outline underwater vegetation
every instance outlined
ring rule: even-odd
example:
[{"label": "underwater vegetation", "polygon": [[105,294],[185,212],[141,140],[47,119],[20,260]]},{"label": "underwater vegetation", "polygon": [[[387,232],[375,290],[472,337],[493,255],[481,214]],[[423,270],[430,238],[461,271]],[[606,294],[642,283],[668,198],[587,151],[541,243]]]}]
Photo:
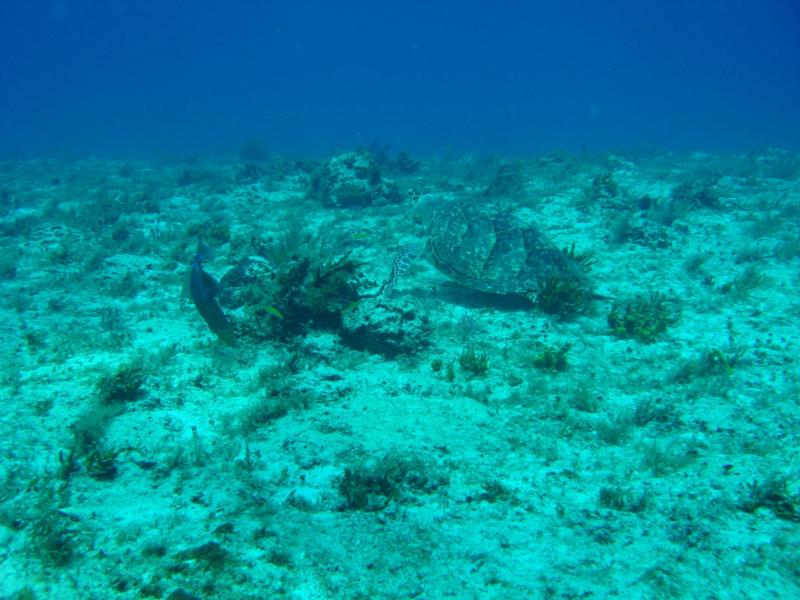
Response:
[{"label": "underwater vegetation", "polygon": [[[536,296],[536,306],[546,313],[567,320],[582,315],[588,314],[592,308],[591,301],[595,298],[595,294],[586,282],[572,277],[565,277],[554,275],[544,279]],[[571,246],[561,249],[567,261],[584,274],[589,273],[596,262],[595,254],[591,252],[580,253],[576,251],[576,245],[574,242]]]},{"label": "underwater vegetation", "polygon": [[669,299],[663,294],[659,292],[654,292],[647,296],[641,295],[627,301],[615,302],[607,318],[608,325],[613,335],[620,338],[631,338],[643,343],[653,343],[672,325],[680,319],[680,309],[675,301]]},{"label": "underwater vegetation", "polygon": [[760,265],[754,264],[749,264],[731,280],[721,285],[719,291],[724,294],[728,295],[737,300],[747,300],[753,292],[769,283],[769,279]]},{"label": "underwater vegetation", "polygon": [[636,513],[641,512],[647,508],[650,497],[646,491],[636,492],[627,487],[619,486],[602,486],[598,495],[598,504],[602,507],[611,509],[617,511]]},{"label": "underwater vegetation", "polygon": [[565,343],[559,346],[554,346],[542,345],[539,351],[533,356],[532,360],[533,366],[542,371],[549,372],[560,372],[565,371],[568,367],[567,355],[572,346],[572,343]]},{"label": "underwater vegetation", "polygon": [[592,292],[580,283],[573,280],[569,280],[553,276],[544,280],[539,291],[536,296],[536,306],[544,312],[561,318],[568,319],[587,313],[591,308]]},{"label": "underwater vegetation", "polygon": [[100,377],[96,385],[96,390],[99,398],[102,403],[110,404],[120,402],[128,402],[134,400],[142,393],[142,389],[147,377],[147,372],[144,363],[141,359],[136,359],[119,367],[114,371]]},{"label": "underwater vegetation", "polygon": [[[405,577],[400,595],[458,596],[462,587],[413,588],[432,555],[447,555],[453,527],[499,532],[489,551],[480,535],[468,552],[451,554],[469,596],[533,597],[547,578],[547,596],[609,595],[576,575],[602,551],[636,564],[645,546],[655,568],[630,575],[623,566],[611,575],[643,597],[679,597],[692,587],[679,576],[692,561],[731,561],[719,571],[749,585],[741,557],[752,567],[752,580],[796,581],[794,534],[800,508],[794,465],[785,463],[796,415],[797,370],[795,324],[797,180],[747,181],[723,168],[724,180],[686,168],[672,156],[657,159],[551,156],[514,158],[378,156],[382,150],[353,152],[358,161],[279,160],[257,147],[218,164],[205,160],[162,165],[116,162],[52,171],[22,191],[18,166],[0,184],[7,191],[0,268],[10,342],[1,379],[14,431],[0,474],[0,520],[7,545],[3,560],[53,589],[97,575],[90,593],[98,597],[191,598],[243,595],[254,585],[265,598],[303,594],[291,588],[322,573],[323,595],[381,597],[387,581]],[[453,223],[455,231],[496,202],[520,219],[495,219],[486,237],[436,238],[452,283],[421,260],[428,227],[413,205],[430,200],[435,206],[474,200],[478,206]],[[219,250],[218,261],[198,266],[220,276],[218,286],[197,275],[237,336],[236,350],[218,342],[193,305],[178,297],[188,257],[200,235]],[[555,273],[499,252],[507,263],[487,278],[484,269],[498,253],[485,241],[508,230],[531,236],[527,216],[574,245],[546,244]],[[546,539],[572,527],[554,577],[543,575],[554,562],[530,563],[530,543],[515,524]],[[616,299],[601,307],[587,280],[596,260],[604,267],[599,277]],[[173,503],[182,519],[130,507]],[[388,203],[379,185],[395,185],[403,201]],[[313,180],[345,204],[310,193]],[[43,595],[38,584],[8,598]],[[469,261],[469,253],[489,248],[486,260]],[[534,309],[524,299],[532,288],[539,291]],[[666,292],[641,293],[647,280]],[[517,574],[506,567],[525,563],[532,571]],[[742,553],[726,552],[732,534]],[[443,531],[441,514],[454,517]],[[753,539],[741,536],[743,519]]]},{"label": "underwater vegetation", "polygon": [[737,341],[737,336],[732,319],[726,323],[727,337],[727,343],[722,347],[707,347],[695,353],[695,355],[678,364],[669,376],[668,381],[672,383],[689,384],[697,381],[709,392],[723,396],[732,388],[734,372],[747,363],[745,356],[748,348]]},{"label": "underwater vegetation", "polygon": [[[241,309],[232,324],[238,336],[259,343],[276,339],[285,341],[304,336],[313,331],[327,331],[335,333],[346,347],[379,354],[389,358],[414,353],[426,346],[430,328],[428,320],[413,307],[394,302],[384,302],[387,288],[394,279],[387,280],[377,293],[365,293],[360,290],[366,286],[362,262],[353,258],[351,249],[342,249],[329,239],[310,235],[298,228],[289,230],[271,245],[260,248],[261,258],[245,258],[221,278],[220,303],[229,310]],[[406,267],[402,260],[393,265],[392,277],[396,280]]]},{"label": "underwater vegetation", "polygon": [[774,515],[780,519],[796,523],[800,521],[800,492],[792,491],[790,487],[790,478],[783,476],[774,476],[761,481],[754,481],[747,485],[747,494],[741,499],[739,506],[744,512],[752,513],[761,508],[769,509]]},{"label": "underwater vegetation", "polygon": [[309,408],[315,399],[313,394],[301,386],[294,376],[298,368],[294,363],[299,355],[295,354],[288,364],[282,364],[275,367],[261,369],[252,387],[258,396],[236,412],[225,417],[226,426],[232,435],[242,435],[246,437],[276,420],[284,417],[293,412]]},{"label": "underwater vegetation", "polygon": [[45,510],[30,523],[28,534],[30,551],[47,565],[55,567],[64,567],[71,563],[76,556],[77,550],[76,538],[79,532],[69,517],[54,509]]},{"label": "underwater vegetation", "polygon": [[[593,291],[584,281],[571,277],[553,275],[541,281],[540,288],[535,299],[536,306],[544,312],[566,320],[590,313],[592,307],[591,302],[594,297]],[[570,246],[562,249],[563,254],[568,261],[583,274],[590,272],[592,267],[596,262],[595,256],[593,252],[578,253],[574,243]]]},{"label": "underwater vegetation", "polygon": [[455,328],[462,340],[468,342],[484,330],[480,321],[476,315],[469,312],[464,312],[458,319],[455,324]]},{"label": "underwater vegetation", "polygon": [[589,188],[585,190],[585,196],[592,202],[611,199],[619,195],[620,191],[620,187],[614,177],[612,172],[607,172],[595,176]]},{"label": "underwater vegetation", "polygon": [[279,268],[276,278],[278,288],[273,298],[272,305],[283,315],[278,320],[278,326],[286,331],[296,331],[298,326],[326,329],[338,329],[342,323],[342,314],[345,308],[359,300],[357,272],[361,265],[346,253],[338,257],[310,256],[301,257],[286,268]]},{"label": "underwater vegetation", "polygon": [[244,307],[245,319],[237,321],[235,325],[243,335],[258,339],[275,336],[284,339],[301,334],[310,329],[338,329],[342,324],[343,311],[361,298],[357,289],[360,284],[359,269],[362,265],[350,257],[349,250],[337,256],[334,249],[319,239],[313,239],[298,232],[287,234],[266,251],[266,261],[246,259],[225,274],[220,281],[224,289],[219,299],[223,305],[232,308]]},{"label": "underwater vegetation", "polygon": [[463,350],[458,359],[461,370],[471,377],[479,377],[486,374],[489,367],[489,361],[488,356],[484,351],[477,350],[474,346],[469,346]]},{"label": "underwater vegetation", "polygon": [[432,494],[439,488],[448,484],[450,480],[437,467],[418,457],[404,457],[396,453],[388,453],[381,459],[354,464],[345,468],[344,473],[338,484],[338,490],[344,500],[339,510],[375,512],[384,510],[392,502],[412,502],[415,496]]},{"label": "underwater vegetation", "polygon": [[699,378],[718,376],[728,379],[733,372],[736,365],[740,363],[745,353],[745,349],[741,347],[734,347],[727,350],[722,350],[718,348],[712,348],[701,351],[696,357],[680,365],[671,376],[672,381],[686,383]]}]

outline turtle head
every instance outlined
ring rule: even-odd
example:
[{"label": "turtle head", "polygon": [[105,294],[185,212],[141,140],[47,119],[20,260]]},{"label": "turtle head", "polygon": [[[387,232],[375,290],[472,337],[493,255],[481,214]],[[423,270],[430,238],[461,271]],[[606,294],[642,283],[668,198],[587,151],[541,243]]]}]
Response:
[{"label": "turtle head", "polygon": [[439,195],[430,193],[421,195],[413,207],[411,212],[414,222],[429,227],[431,222],[438,210],[442,207],[444,201]]}]

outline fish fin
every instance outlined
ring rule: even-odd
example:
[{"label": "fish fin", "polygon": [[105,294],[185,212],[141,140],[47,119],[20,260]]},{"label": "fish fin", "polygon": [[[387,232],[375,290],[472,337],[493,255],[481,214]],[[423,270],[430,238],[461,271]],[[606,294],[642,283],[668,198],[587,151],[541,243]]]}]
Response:
[{"label": "fish fin", "polygon": [[218,338],[223,342],[229,346],[237,348],[238,344],[233,327],[228,327],[215,332]]},{"label": "fish fin", "polygon": [[208,259],[212,255],[212,251],[211,247],[207,244],[199,237],[195,260],[202,263]]}]

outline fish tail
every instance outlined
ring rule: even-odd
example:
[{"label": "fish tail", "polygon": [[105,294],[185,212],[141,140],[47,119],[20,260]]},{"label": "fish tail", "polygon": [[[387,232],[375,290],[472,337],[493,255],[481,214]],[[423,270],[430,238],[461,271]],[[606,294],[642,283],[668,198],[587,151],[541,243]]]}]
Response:
[{"label": "fish tail", "polygon": [[211,247],[202,240],[202,238],[198,238],[198,244],[196,253],[195,258],[195,262],[201,263],[206,261],[212,255],[212,251]]}]

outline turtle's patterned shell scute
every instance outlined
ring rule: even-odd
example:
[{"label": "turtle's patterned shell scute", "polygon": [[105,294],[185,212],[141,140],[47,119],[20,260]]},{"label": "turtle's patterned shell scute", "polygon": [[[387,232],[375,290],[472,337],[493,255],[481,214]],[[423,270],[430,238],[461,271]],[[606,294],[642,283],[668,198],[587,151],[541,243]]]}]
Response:
[{"label": "turtle's patterned shell scute", "polygon": [[478,202],[459,202],[441,207],[433,216],[430,225],[428,248],[434,266],[447,276],[468,287],[497,294],[536,294],[547,280],[554,277],[586,285],[585,278],[579,268],[538,229],[520,220],[509,211],[485,206]]}]

